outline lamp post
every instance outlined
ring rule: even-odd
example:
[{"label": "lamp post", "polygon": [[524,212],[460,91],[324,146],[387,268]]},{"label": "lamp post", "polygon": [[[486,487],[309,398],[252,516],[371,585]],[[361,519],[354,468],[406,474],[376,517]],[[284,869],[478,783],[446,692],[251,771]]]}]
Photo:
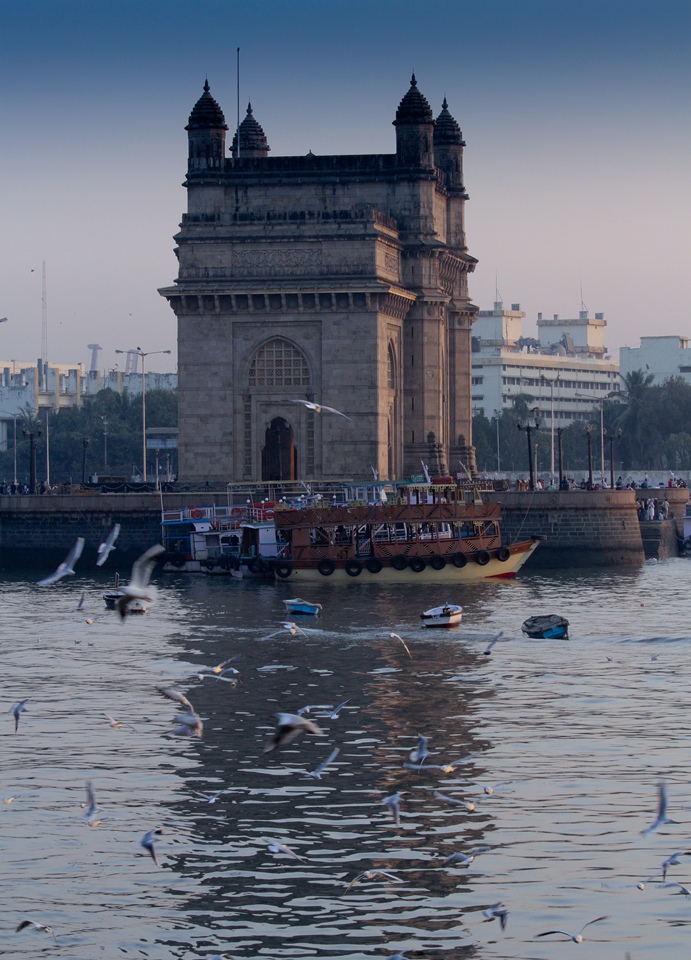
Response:
[{"label": "lamp post", "polygon": [[554,406],[554,388],[556,383],[560,381],[560,374],[553,378],[549,378],[542,373],[540,379],[550,385],[550,409],[551,431],[551,473],[550,473],[552,485],[554,483],[555,441]]},{"label": "lamp post", "polygon": [[[140,347],[136,347],[135,351],[142,360],[142,449],[143,469],[142,474],[144,483],[147,481],[147,465],[146,442],[146,399],[145,376],[145,357],[158,354],[170,354],[172,350],[143,351]],[[115,349],[115,353],[121,354],[129,351]]]},{"label": "lamp post", "polygon": [[561,427],[557,429],[558,454],[559,472],[559,488],[561,489],[564,481],[563,460],[563,445],[562,441],[563,431]]},{"label": "lamp post", "polygon": [[592,424],[588,423],[586,427],[588,458],[589,484],[589,489],[593,489],[593,481],[592,468],[593,464],[592,457],[592,443],[591,439],[592,429]]},{"label": "lamp post", "polygon": [[603,480],[605,475],[605,463],[604,440],[605,435],[604,422],[604,401],[618,395],[617,391],[611,391],[603,396],[595,396],[576,392],[575,396],[580,398],[592,400],[600,404],[600,418],[601,452],[601,475]]},{"label": "lamp post", "polygon": [[495,410],[494,414],[496,421],[496,446],[497,454],[496,452],[497,466],[497,475],[500,471],[500,422],[501,410]]},{"label": "lamp post", "polygon": [[616,435],[610,434],[608,438],[610,449],[610,474],[611,488],[613,489],[615,485],[614,476],[614,466],[613,451],[615,440],[619,440],[622,435],[622,430],[618,429]]},{"label": "lamp post", "polygon": [[534,429],[529,421],[524,427],[518,420],[516,425],[519,430],[525,429],[527,436],[528,452],[529,474],[529,487],[532,492],[535,488],[535,476],[533,466],[533,448],[531,438],[531,433],[533,429],[538,430],[540,425],[540,415],[539,408],[535,407],[530,412],[534,414]]},{"label": "lamp post", "polygon": [[22,427],[23,435],[29,439],[30,449],[30,465],[29,494],[36,494],[36,451],[37,441],[41,434],[41,428],[37,424],[29,429],[25,426]]}]

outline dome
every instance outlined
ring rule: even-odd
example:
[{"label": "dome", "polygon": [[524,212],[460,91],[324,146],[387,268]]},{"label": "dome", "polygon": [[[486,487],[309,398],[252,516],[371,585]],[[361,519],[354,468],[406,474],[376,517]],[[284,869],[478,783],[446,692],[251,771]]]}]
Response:
[{"label": "dome", "polygon": [[415,76],[413,73],[410,88],[399,104],[394,125],[407,124],[434,123],[432,110],[428,102],[418,89]]},{"label": "dome", "polygon": [[195,129],[220,129],[227,130],[224,115],[219,105],[211,95],[207,79],[204,85],[204,92],[195,105],[189,117],[188,125],[184,128],[189,131]]},{"label": "dome", "polygon": [[270,149],[264,130],[253,115],[251,103],[248,103],[247,113],[233,139],[231,149],[232,155],[236,157],[238,132],[240,139],[240,157],[249,155],[254,156],[261,155],[266,156]]},{"label": "dome", "polygon": [[453,144],[464,145],[461,130],[457,122],[449,112],[446,98],[443,99],[442,110],[436,120],[434,134],[434,145],[449,144]]}]

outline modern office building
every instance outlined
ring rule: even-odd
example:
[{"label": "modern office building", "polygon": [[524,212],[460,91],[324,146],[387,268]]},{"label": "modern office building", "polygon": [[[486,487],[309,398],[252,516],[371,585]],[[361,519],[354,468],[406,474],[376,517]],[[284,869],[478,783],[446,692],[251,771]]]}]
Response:
[{"label": "modern office building", "polygon": [[649,336],[640,338],[640,347],[623,347],[619,350],[621,377],[639,369],[646,374],[653,374],[655,384],[661,384],[664,380],[674,377],[681,377],[691,385],[691,348],[689,338],[678,336]]}]

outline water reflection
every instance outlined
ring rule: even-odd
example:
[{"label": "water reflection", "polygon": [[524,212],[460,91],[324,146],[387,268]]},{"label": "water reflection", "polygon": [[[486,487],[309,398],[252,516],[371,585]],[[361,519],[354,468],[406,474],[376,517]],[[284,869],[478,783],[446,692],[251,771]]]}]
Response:
[{"label": "water reflection", "polygon": [[[2,955],[33,958],[55,948],[51,938],[32,930],[11,932],[25,915],[55,928],[62,957],[89,960],[96,956],[205,957],[226,950],[232,957],[363,958],[405,952],[414,957],[548,958],[564,947],[534,939],[542,929],[574,929],[603,912],[612,918],[587,930],[593,956],[621,959],[627,953],[680,957],[691,902],[670,887],[635,887],[686,841],[690,800],[685,706],[691,691],[688,662],[691,564],[680,559],[621,574],[531,576],[435,598],[428,589],[324,584],[310,596],[325,607],[306,637],[283,635],[261,641],[283,619],[288,587],[184,576],[162,581],[160,601],[147,615],[120,623],[114,615],[88,624],[74,613],[82,589],[86,591],[85,616],[101,614],[104,581],[83,579],[48,591],[12,578],[1,584],[3,707],[31,696],[17,735],[11,713],[0,727],[0,797],[16,799],[0,806],[5,865],[1,882],[8,923],[0,934]],[[325,736],[302,735],[283,749],[263,753],[275,727],[274,713],[349,700],[337,719],[318,718]],[[160,684],[182,688],[205,721],[202,741],[172,736],[177,707],[155,693]],[[527,615],[562,612],[572,623],[572,641],[527,641],[519,631]],[[444,600],[464,604],[464,622],[453,632],[423,630],[419,612]],[[197,671],[231,657],[245,677],[241,686],[196,678]],[[639,832],[653,822],[660,779],[668,785],[672,823],[648,838]],[[102,821],[89,828],[80,807],[87,781],[93,781]],[[429,757],[419,770],[403,767],[420,734],[428,737]],[[156,841],[161,870],[138,844],[142,834],[158,826],[166,831]],[[509,910],[507,928],[485,921],[482,911],[501,900]],[[488,846],[471,864],[442,864],[446,856]],[[319,781],[308,776],[336,745],[341,751]],[[381,799],[402,791],[400,827]],[[670,869],[670,881],[691,880],[691,857]],[[345,890],[361,871],[384,871],[399,880],[376,876]],[[484,657],[487,638],[501,628],[508,638]],[[267,850],[270,843],[285,844],[305,861]],[[446,773],[437,767],[470,754],[475,756]],[[406,640],[413,658],[389,635],[393,630]],[[132,726],[111,727],[105,712]],[[197,795],[221,791],[214,804]]]}]

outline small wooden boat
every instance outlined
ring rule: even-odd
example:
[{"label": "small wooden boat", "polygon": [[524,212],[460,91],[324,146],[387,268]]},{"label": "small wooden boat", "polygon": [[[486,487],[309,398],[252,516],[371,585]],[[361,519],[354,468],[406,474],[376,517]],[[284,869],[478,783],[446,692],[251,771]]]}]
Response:
[{"label": "small wooden boat", "polygon": [[524,622],[521,629],[528,636],[534,638],[564,638],[568,639],[568,633],[569,621],[560,615],[552,614],[554,615],[544,615],[531,617]]},{"label": "small wooden boat", "polygon": [[318,603],[314,603],[298,598],[293,599],[287,599],[283,601],[289,613],[304,615],[318,615],[323,606]]},{"label": "small wooden boat", "polygon": [[421,618],[426,627],[451,627],[456,625],[461,621],[462,615],[462,606],[446,603],[444,605],[432,608],[421,614]]},{"label": "small wooden boat", "polygon": [[[108,610],[116,610],[116,605],[118,600],[125,596],[125,592],[119,588],[119,574],[115,573],[114,589],[105,591],[102,596]],[[146,611],[146,606],[143,600],[135,599],[129,608],[128,612],[134,614],[144,614]]]}]

